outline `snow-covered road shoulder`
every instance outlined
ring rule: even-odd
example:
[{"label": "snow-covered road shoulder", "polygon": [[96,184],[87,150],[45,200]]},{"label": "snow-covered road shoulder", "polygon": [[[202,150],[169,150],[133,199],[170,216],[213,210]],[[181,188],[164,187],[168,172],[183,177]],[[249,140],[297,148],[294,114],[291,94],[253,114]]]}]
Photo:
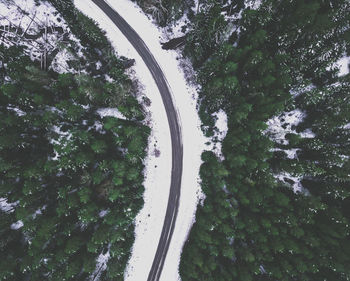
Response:
[{"label": "snow-covered road shoulder", "polygon": [[[83,0],[75,0],[76,6],[83,12],[95,20],[106,33],[119,55],[134,58],[136,63],[130,72],[135,72],[138,80],[143,86],[143,92],[151,101],[150,110],[152,121],[152,133],[149,145],[149,154],[146,160],[145,179],[144,207],[136,218],[135,241],[132,251],[132,255],[125,273],[125,280],[144,280],[148,274],[156,251],[165,216],[170,184],[171,160],[171,139],[165,110],[161,100],[161,96],[152,77],[145,64],[122,33],[118,30],[105,14],[95,6],[92,2]],[[162,69],[172,91],[174,104],[177,110],[182,131],[184,158],[180,204],[175,229],[160,280],[170,281],[179,279],[178,268],[182,248],[194,220],[194,216],[200,192],[199,179],[198,175],[201,162],[200,156],[205,146],[206,141],[200,129],[200,121],[196,110],[197,94],[195,89],[187,85],[183,70],[179,67],[178,54],[173,51],[166,51],[161,48],[159,39],[162,38],[162,33],[135,4],[127,0],[111,0],[106,2],[120,14],[126,20],[145,42]]]}]

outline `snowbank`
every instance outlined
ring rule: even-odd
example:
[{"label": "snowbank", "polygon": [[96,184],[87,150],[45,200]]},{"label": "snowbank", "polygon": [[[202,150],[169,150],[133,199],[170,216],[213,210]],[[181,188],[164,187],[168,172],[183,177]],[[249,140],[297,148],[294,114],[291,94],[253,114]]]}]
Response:
[{"label": "snowbank", "polygon": [[[136,74],[139,81],[144,87],[144,94],[152,101],[149,109],[152,115],[152,133],[149,145],[149,154],[146,160],[145,179],[144,207],[136,218],[135,243],[132,250],[132,255],[125,273],[125,281],[136,281],[145,280],[150,270],[157,247],[165,215],[170,185],[171,159],[171,144],[169,128],[165,111],[160,94],[145,64],[123,35],[107,17],[93,3],[82,0],[75,0],[75,4],[79,9],[99,23],[100,27],[106,30],[108,37],[120,55],[135,59],[135,65],[132,69]],[[128,0],[106,1],[132,26],[145,42],[162,68],[172,90],[174,103],[178,111],[183,137],[184,160],[181,195],[177,221],[173,236],[160,280],[168,281],[179,280],[178,267],[182,248],[194,220],[194,216],[200,193],[199,176],[199,168],[201,163],[200,156],[205,146],[206,141],[200,129],[200,121],[196,111],[197,95],[195,88],[187,85],[183,71],[179,67],[178,54],[174,51],[166,51],[161,48],[159,40],[162,36],[161,30],[157,28],[137,6]],[[152,152],[153,148],[159,150],[161,155]]]}]

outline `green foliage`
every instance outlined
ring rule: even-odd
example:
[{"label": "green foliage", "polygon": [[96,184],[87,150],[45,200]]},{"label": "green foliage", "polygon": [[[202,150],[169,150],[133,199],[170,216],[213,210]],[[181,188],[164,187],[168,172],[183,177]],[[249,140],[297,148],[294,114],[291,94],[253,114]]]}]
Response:
[{"label": "green foliage", "polygon": [[224,41],[227,31],[227,24],[225,20],[223,15],[220,14],[221,9],[219,1],[204,1],[200,7],[199,13],[194,18],[191,23],[193,28],[187,34],[185,50],[185,54],[190,54],[193,62],[194,66],[197,66],[207,59],[214,50],[220,46]]},{"label": "green foliage", "polygon": [[[25,55],[22,46],[0,47],[0,200],[6,200],[11,206],[8,212],[0,211],[0,254],[2,258],[0,264],[0,280],[88,280],[96,269],[97,257],[111,249],[119,248],[119,256],[114,262],[117,266],[109,267],[104,274],[122,278],[133,241],[133,220],[142,205],[143,160],[150,130],[139,122],[144,118],[142,110],[136,99],[131,94],[131,82],[125,74],[120,60],[116,58],[106,38],[94,22],[77,11],[71,1],[51,1],[64,17],[73,33],[81,40],[86,61],[80,65],[87,74],[78,74],[83,69],[77,69],[71,73],[58,74],[52,70],[43,71]],[[98,109],[106,107],[123,107],[127,121],[109,117],[103,118],[97,113]],[[95,64],[97,56],[104,67],[98,71],[88,67]],[[107,72],[114,82],[105,82]],[[16,222],[19,229],[10,226]],[[120,229],[116,235],[116,226]]]},{"label": "green foliage", "polygon": [[[222,109],[228,114],[228,132],[222,143],[223,161],[214,160],[215,156],[207,152],[202,155],[203,162],[200,172],[205,200],[197,209],[196,220],[184,248],[180,265],[180,273],[182,280],[344,280],[349,280],[350,270],[347,258],[350,254],[349,239],[349,168],[349,75],[338,77],[334,64],[341,56],[349,55],[349,22],[350,6],[348,1],[262,1],[260,7],[242,9],[240,19],[231,19],[237,28],[230,36],[221,41],[213,36],[203,36],[215,28],[215,32],[221,32],[230,22],[223,23],[221,27],[216,25],[227,11],[224,2],[208,0],[200,3],[203,7],[192,22],[185,53],[193,61],[198,72],[198,80],[201,85],[200,100],[200,113],[207,135],[212,125],[211,114]],[[297,108],[304,112],[306,117],[286,134],[284,144],[268,138],[266,132],[266,121],[284,111],[289,111]],[[294,181],[287,179],[289,175],[300,178],[303,188],[298,192],[292,191]],[[296,158],[289,159],[284,150],[296,150]],[[286,175],[283,181],[277,181],[275,175]],[[288,92],[298,93],[293,98]],[[304,132],[313,132],[311,137]]]},{"label": "green foliage", "polygon": [[164,0],[157,1],[155,0],[134,0],[132,1],[137,2],[144,11],[146,13],[150,14],[157,22],[161,26],[165,26],[168,24],[172,24],[174,21],[179,19],[185,12],[189,12],[192,5],[189,1]]}]

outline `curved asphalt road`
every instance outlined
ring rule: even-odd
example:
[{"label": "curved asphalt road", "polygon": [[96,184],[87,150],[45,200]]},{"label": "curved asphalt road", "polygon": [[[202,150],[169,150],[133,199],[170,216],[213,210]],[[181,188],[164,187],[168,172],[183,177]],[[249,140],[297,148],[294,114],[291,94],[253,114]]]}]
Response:
[{"label": "curved asphalt road", "polygon": [[161,235],[154,260],[147,280],[152,281],[159,280],[174,229],[177,216],[180,194],[183,163],[183,149],[180,128],[177,115],[171,96],[168,83],[160,67],[148,48],[140,37],[130,25],[114,10],[105,2],[102,0],[92,0],[113,22],[127,38],[140,55],[149,69],[155,81],[160,92],[165,107],[171,134],[172,150],[172,164],[171,183],[166,214]]}]

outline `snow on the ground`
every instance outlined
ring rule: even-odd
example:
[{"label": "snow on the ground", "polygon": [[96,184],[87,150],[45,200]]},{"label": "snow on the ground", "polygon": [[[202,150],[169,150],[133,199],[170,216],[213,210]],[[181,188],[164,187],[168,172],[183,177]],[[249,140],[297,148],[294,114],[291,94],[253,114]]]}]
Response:
[{"label": "snow on the ground", "polygon": [[314,84],[310,83],[305,85],[304,85],[297,88],[294,88],[290,90],[290,94],[295,98],[301,94],[304,93],[308,92],[314,89],[316,89],[316,86]]},{"label": "snow on the ground", "polygon": [[53,69],[55,71],[59,73],[64,73],[73,72],[74,74],[75,70],[74,69],[69,67],[67,61],[72,60],[73,56],[67,49],[62,49],[56,56],[53,61],[51,65],[51,66]]},{"label": "snow on the ground", "polygon": [[250,9],[257,10],[260,6],[262,3],[262,1],[260,0],[245,0],[244,3],[245,3],[245,7],[249,7]]},{"label": "snow on the ground", "polygon": [[312,129],[307,129],[304,131],[299,133],[299,135],[303,138],[314,138],[315,136],[315,134],[310,130]]},{"label": "snow on the ground", "polygon": [[19,221],[18,221],[14,223],[12,223],[10,228],[13,230],[17,230],[21,228],[21,226],[22,228],[24,224],[23,223],[20,219]]},{"label": "snow on the ground", "polygon": [[17,116],[22,116],[26,115],[26,113],[18,108],[11,106],[7,106],[7,109],[10,110],[14,111],[15,112]]},{"label": "snow on the ground", "polygon": [[[165,35],[170,35],[169,39],[170,39],[183,36],[186,34],[185,27],[188,22],[189,22],[187,14],[185,13],[177,22],[170,27],[171,29],[171,33],[170,31],[169,34],[162,34]],[[166,27],[167,30],[169,27]]]},{"label": "snow on the ground", "polygon": [[[40,61],[46,48],[48,54],[57,48],[60,50],[53,60],[51,66],[54,70],[60,73],[70,72],[75,71],[69,67],[66,61],[75,57],[62,46],[67,43],[59,45],[58,42],[63,42],[63,34],[56,32],[52,32],[51,27],[62,27],[65,33],[69,32],[69,28],[62,17],[50,3],[42,0],[37,6],[34,0],[17,0],[15,1],[7,1],[9,2],[0,1],[0,26],[2,26],[1,30],[4,34],[0,41],[1,42],[8,46],[16,44],[19,42],[27,47],[26,51],[33,61],[38,60]],[[32,40],[24,38],[23,33],[34,35],[38,34],[40,29],[47,27],[48,33],[43,35],[36,39]],[[69,39],[75,42],[79,48],[80,55],[82,47],[78,39],[71,34],[69,34]],[[10,30],[10,26],[16,29],[16,31]]]},{"label": "snow on the ground", "polygon": [[292,128],[297,125],[302,121],[306,114],[298,109],[289,112],[285,112],[277,116],[270,118],[267,122],[268,128],[264,132],[268,135],[274,140],[280,143],[281,144],[288,144],[288,140],[285,139],[285,135],[289,133],[297,133]]},{"label": "snow on the ground", "polygon": [[348,74],[349,74],[350,70],[350,56],[345,56],[341,58],[336,62],[336,66],[340,69],[339,70],[338,76],[344,76]]},{"label": "snow on the ground", "polygon": [[0,211],[7,212],[11,212],[13,211],[15,206],[19,203],[19,201],[12,203],[8,203],[6,198],[0,198]]},{"label": "snow on the ground", "polygon": [[314,138],[315,134],[310,130],[312,129],[307,129],[303,132],[297,133],[294,127],[298,125],[305,117],[305,113],[299,110],[300,109],[296,109],[288,112],[283,112],[282,114],[273,117],[267,121],[268,128],[263,132],[271,137],[270,138],[277,142],[281,144],[287,145],[289,140],[285,139],[286,134],[290,133],[297,134],[303,138]]},{"label": "snow on the ground", "polygon": [[297,157],[297,151],[301,150],[297,148],[289,149],[272,148],[270,151],[273,152],[278,151],[282,151],[286,153],[287,157],[287,158],[292,159],[296,159]]},{"label": "snow on the ground", "polygon": [[[296,134],[303,138],[314,138],[315,134],[309,129],[299,133],[296,132],[295,127],[306,117],[305,112],[300,111],[301,110],[297,109],[287,112],[283,112],[282,114],[273,117],[267,121],[268,128],[263,133],[267,135],[273,140],[280,144],[288,146],[289,142],[286,138],[286,134],[291,133]],[[300,182],[302,177],[293,176],[286,172],[282,172],[284,173],[275,174],[274,177],[279,180],[288,184],[293,188],[294,192],[309,192],[305,189],[304,189]],[[295,148],[289,149],[272,148],[271,151],[282,151],[287,154],[287,158],[292,159],[297,159],[297,153],[299,149]]]},{"label": "snow on the ground", "polygon": [[350,129],[350,123],[349,123],[345,125],[340,128],[346,129]]},{"label": "snow on the ground", "polygon": [[41,207],[34,212],[34,214],[32,214],[32,218],[35,219],[38,215],[42,215],[42,211],[44,211],[46,209],[47,205],[45,205]]},{"label": "snow on the ground", "polygon": [[341,77],[346,75],[349,74],[350,70],[350,56],[348,56],[345,54],[335,62],[329,65],[326,69],[327,70],[337,69],[338,71],[338,77]]},{"label": "snow on the ground", "polygon": [[300,192],[306,192],[308,191],[304,189],[300,182],[302,178],[303,177],[299,177],[293,176],[290,174],[286,172],[285,172],[275,175],[276,178],[281,181],[291,186],[293,189],[295,193]]},{"label": "snow on the ground", "polygon": [[197,14],[199,6],[199,0],[193,0],[194,4],[195,5],[191,8],[194,14]]},{"label": "snow on the ground", "polygon": [[99,280],[100,276],[102,273],[102,272],[106,270],[108,261],[110,258],[110,251],[109,253],[110,243],[108,246],[108,250],[105,254],[101,253],[98,257],[96,261],[96,267],[94,271],[90,276],[88,281],[92,281]]},{"label": "snow on the ground", "polygon": [[215,126],[218,130],[216,133],[216,135],[219,141],[221,141],[225,138],[228,131],[227,116],[226,112],[221,109],[219,111],[213,114],[216,118],[216,121]]},{"label": "snow on the ground", "polygon": [[52,130],[60,136],[62,137],[66,137],[68,140],[71,139],[72,135],[71,133],[62,131],[61,129],[62,128],[55,125],[53,127],[52,125]]},{"label": "snow on the ground", "polygon": [[0,8],[1,12],[0,25],[6,25],[10,24],[24,28],[28,27],[27,34],[35,34],[38,28],[47,24],[53,23],[58,26],[62,26],[62,19],[58,16],[56,10],[50,3],[46,2],[40,2],[40,5],[36,6],[34,0],[15,0],[17,1],[0,2]]},{"label": "snow on the ground", "polygon": [[116,108],[101,108],[97,110],[97,113],[102,117],[108,117],[106,116],[114,117],[120,119],[126,120],[127,118]]},{"label": "snow on the ground", "polygon": [[99,212],[99,217],[101,218],[108,214],[109,212],[109,210],[103,210]]},{"label": "snow on the ground", "polygon": [[[125,273],[125,281],[136,281],[145,280],[150,270],[157,247],[166,211],[170,185],[171,159],[171,139],[166,115],[160,94],[150,73],[141,58],[127,40],[108,18],[93,3],[82,0],[75,0],[76,6],[99,23],[100,27],[106,30],[108,37],[120,55],[135,59],[136,63],[133,68],[140,82],[144,87],[144,94],[152,101],[149,109],[152,115],[152,132],[149,145],[149,154],[146,160],[145,179],[144,207],[136,217],[135,242],[132,251],[132,255]],[[200,122],[196,108],[196,100],[197,94],[195,88],[187,85],[183,72],[179,67],[178,54],[174,51],[166,51],[162,49],[160,44],[161,32],[133,2],[126,0],[107,1],[138,33],[152,52],[165,74],[172,90],[174,102],[178,111],[183,137],[184,159],[181,195],[178,216],[173,236],[165,262],[162,275],[160,279],[168,281],[179,280],[178,267],[182,248],[193,222],[198,199],[201,194],[198,175],[201,162],[200,156],[205,146],[206,141],[200,129]],[[160,151],[160,155],[151,151],[155,148]]]},{"label": "snow on the ground", "polygon": [[224,160],[224,156],[223,156],[221,148],[222,148],[222,142],[223,140],[226,136],[228,130],[227,119],[227,115],[221,108],[220,110],[212,115],[216,120],[215,125],[216,128],[214,132],[213,141],[214,139],[213,147],[209,148],[206,149],[211,150],[222,160]]}]

